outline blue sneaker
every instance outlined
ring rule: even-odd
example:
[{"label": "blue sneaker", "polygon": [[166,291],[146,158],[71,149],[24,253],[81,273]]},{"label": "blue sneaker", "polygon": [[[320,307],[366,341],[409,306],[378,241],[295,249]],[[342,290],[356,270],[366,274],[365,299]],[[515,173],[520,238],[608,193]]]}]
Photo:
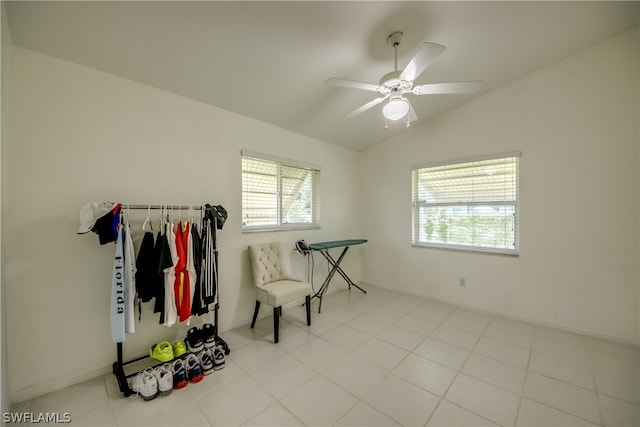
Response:
[{"label": "blue sneaker", "polygon": [[173,385],[174,389],[179,389],[183,388],[188,385],[187,372],[185,366],[182,359],[178,359],[172,364],[173,378]]},{"label": "blue sneaker", "polygon": [[186,367],[188,380],[193,383],[196,383],[202,380],[204,376],[200,362],[200,360],[192,353],[187,357],[186,362]]}]

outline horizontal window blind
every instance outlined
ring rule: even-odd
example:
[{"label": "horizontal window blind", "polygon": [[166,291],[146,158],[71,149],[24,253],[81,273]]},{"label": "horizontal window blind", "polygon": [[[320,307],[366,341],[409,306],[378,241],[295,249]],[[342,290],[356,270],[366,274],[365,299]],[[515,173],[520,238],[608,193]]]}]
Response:
[{"label": "horizontal window blind", "polygon": [[260,158],[254,154],[246,155],[243,151],[242,162],[242,222],[244,230],[251,230],[313,226],[319,225],[319,169],[296,166],[294,162],[286,162],[269,158]]},{"label": "horizontal window blind", "polygon": [[516,254],[518,250],[518,188],[519,154],[512,153],[507,157],[500,157],[433,166],[417,167],[412,170],[413,218],[413,244],[420,245]]}]

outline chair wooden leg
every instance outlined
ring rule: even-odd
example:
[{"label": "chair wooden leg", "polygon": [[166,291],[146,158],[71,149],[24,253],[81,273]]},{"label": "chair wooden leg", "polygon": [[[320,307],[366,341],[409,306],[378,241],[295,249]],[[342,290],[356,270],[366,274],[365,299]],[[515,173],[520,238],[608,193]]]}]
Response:
[{"label": "chair wooden leg", "polygon": [[279,310],[280,312],[279,307],[274,307],[273,317],[274,319],[274,342],[278,344],[279,338],[279,317],[280,319]]},{"label": "chair wooden leg", "polygon": [[260,301],[256,300],[255,309],[254,308],[254,313],[251,325],[251,328],[254,328],[256,322],[260,307]]},{"label": "chair wooden leg", "polygon": [[306,311],[307,321],[307,325],[310,326],[311,324],[311,296],[309,295],[308,294],[305,298]]}]

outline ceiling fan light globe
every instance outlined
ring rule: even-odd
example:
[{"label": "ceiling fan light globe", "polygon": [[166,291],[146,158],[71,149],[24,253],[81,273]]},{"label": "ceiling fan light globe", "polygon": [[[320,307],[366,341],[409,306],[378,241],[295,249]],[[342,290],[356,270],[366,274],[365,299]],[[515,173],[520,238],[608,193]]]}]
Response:
[{"label": "ceiling fan light globe", "polygon": [[409,110],[409,106],[408,102],[404,99],[393,99],[388,102],[383,108],[383,113],[384,117],[390,120],[394,121],[399,120],[406,116]]}]

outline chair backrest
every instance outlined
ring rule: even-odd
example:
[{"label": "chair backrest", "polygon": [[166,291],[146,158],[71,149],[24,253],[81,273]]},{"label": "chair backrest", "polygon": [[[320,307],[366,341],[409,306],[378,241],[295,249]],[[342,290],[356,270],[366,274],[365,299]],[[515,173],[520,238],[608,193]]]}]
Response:
[{"label": "chair backrest", "polygon": [[259,286],[279,280],[287,279],[291,279],[287,265],[283,257],[284,253],[283,244],[277,241],[272,243],[249,245],[249,255],[251,263],[255,286]]}]

